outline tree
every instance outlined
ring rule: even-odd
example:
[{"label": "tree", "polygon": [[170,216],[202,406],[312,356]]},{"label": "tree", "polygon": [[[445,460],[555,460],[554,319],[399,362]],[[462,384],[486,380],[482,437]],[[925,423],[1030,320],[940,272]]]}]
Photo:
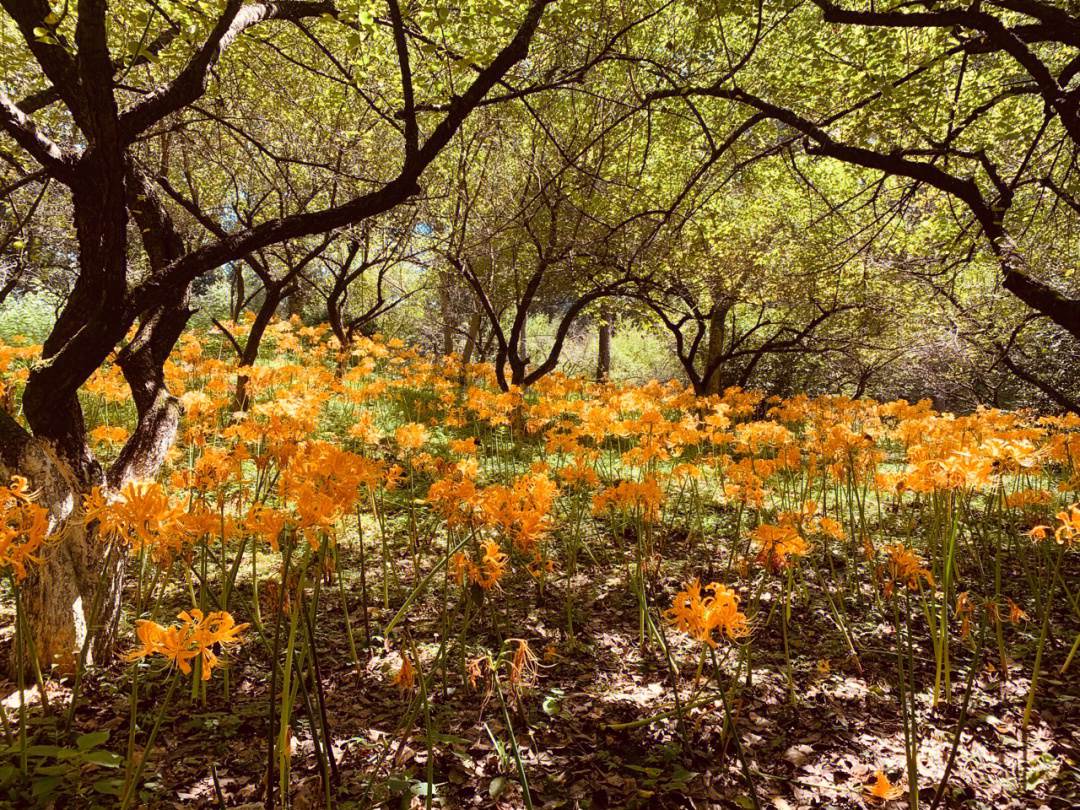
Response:
[{"label": "tree", "polygon": [[[576,319],[594,302],[614,294],[626,283],[626,276],[618,271],[606,255],[620,235],[592,218],[589,211],[603,203],[607,186],[595,165],[590,173],[580,173],[560,160],[548,164],[536,141],[524,141],[511,182],[496,182],[494,189],[500,199],[488,222],[467,223],[462,247],[446,257],[471,287],[496,344],[495,373],[500,387],[507,391],[510,386],[527,387],[557,367],[565,340]],[[546,355],[532,365],[526,341],[529,317],[539,312],[549,313],[556,319],[556,332]],[[516,165],[501,155],[501,171]]]},{"label": "tree", "polygon": [[[1044,195],[1051,192],[1076,212],[1080,210],[1069,188],[1075,161],[1058,159],[1062,145],[1074,151],[1080,144],[1080,91],[1066,89],[1079,69],[1080,29],[1069,12],[1050,3],[1014,0],[962,7],[933,1],[917,11],[848,9],[827,0],[813,0],[827,26],[796,14],[786,21],[786,33],[766,44],[760,35],[745,42],[742,56],[721,75],[703,83],[678,81],[650,92],[649,99],[716,99],[749,109],[802,139],[806,154],[835,159],[935,190],[966,208],[970,220],[958,224],[969,236],[980,230],[998,263],[1005,289],[1036,311],[1048,317],[1075,338],[1080,338],[1080,300],[1061,291],[1027,260],[1011,223],[1026,223]],[[788,74],[773,83],[755,76],[752,90],[740,80],[754,74],[755,60],[776,58],[776,46],[804,55],[810,64],[809,81],[800,84]],[[901,48],[899,36],[910,38]],[[867,72],[874,77],[867,90]]]},{"label": "tree", "polygon": [[[334,231],[392,210],[419,192],[421,176],[442,152],[466,118],[522,62],[550,0],[537,0],[508,16],[491,9],[478,48],[458,55],[472,79],[447,84],[448,59],[437,56],[420,60],[432,98],[420,100],[444,112],[420,114],[414,80],[415,43],[426,38],[421,20],[405,20],[396,0],[387,2],[388,20],[348,18],[327,0],[284,0],[274,3],[227,1],[217,17],[161,14],[142,22],[138,8],[93,0],[58,15],[42,0],[3,0],[2,7],[24,41],[20,71],[36,89],[21,104],[0,92],[0,129],[48,178],[68,188],[79,257],[78,277],[23,391],[22,408],[28,430],[3,413],[1,456],[8,470],[28,472],[60,520],[77,515],[72,506],[95,485],[115,489],[133,477],[151,477],[160,466],[177,430],[181,407],[166,388],[162,365],[191,316],[190,285],[202,274],[276,244]],[[276,113],[291,114],[287,100],[266,92],[250,56],[262,29],[272,29],[279,50],[306,48],[299,59],[280,61],[282,71],[300,69],[306,82],[344,66],[336,57],[354,36],[389,37],[400,89],[397,118],[375,103],[358,78],[330,83],[330,98],[372,110],[367,138],[401,143],[397,165],[365,178],[343,176],[335,159],[308,168],[325,189],[308,210],[279,213],[192,244],[181,218],[156,187],[148,162],[153,144],[166,152],[169,131],[212,124],[219,132],[231,124],[200,105],[218,70],[226,72],[248,104],[278,105]],[[70,530],[25,589],[37,652],[48,665],[55,658],[68,669],[88,626],[101,625],[94,652],[106,655],[111,645],[121,567],[113,559],[101,615],[88,617],[103,561],[103,547],[81,529]],[[104,471],[90,450],[78,390],[114,351],[138,411],[138,425],[110,468]],[[142,44],[127,53],[118,43],[123,26],[143,29]],[[137,230],[142,250],[140,261],[130,259],[129,228]],[[391,76],[389,59],[367,76],[372,83]],[[183,25],[191,25],[201,40],[189,47]],[[172,158],[162,156],[163,176],[173,169]],[[348,180],[348,193],[337,194],[341,181]],[[421,120],[435,119],[421,134]],[[527,85],[528,73],[514,78]]]},{"label": "tree", "polygon": [[[425,288],[418,283],[407,288],[392,281],[391,271],[403,265],[421,269],[422,249],[414,248],[411,240],[416,224],[414,215],[404,218],[403,222],[380,228],[371,221],[346,240],[344,246],[321,256],[319,263],[325,273],[308,273],[307,282],[322,296],[327,308],[327,319],[343,350],[348,350],[357,333]],[[363,296],[365,283],[370,286],[370,299]],[[357,305],[354,296],[360,299]]]}]

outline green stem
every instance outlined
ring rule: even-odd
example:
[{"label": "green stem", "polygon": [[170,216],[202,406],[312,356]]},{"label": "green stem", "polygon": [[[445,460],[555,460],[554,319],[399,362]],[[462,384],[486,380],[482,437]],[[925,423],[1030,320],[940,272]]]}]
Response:
[{"label": "green stem", "polygon": [[1043,617],[1030,686],[1022,721],[1022,726],[1025,736],[1030,722],[1030,718],[1034,705],[1038,678],[1040,671],[1042,657],[1048,633],[1052,604],[1056,583],[1056,577],[1062,561],[1065,545],[1060,545],[1058,553],[1043,609]]},{"label": "green stem", "polygon": [[527,810],[533,810],[530,793],[523,763],[520,752],[513,729],[511,720],[499,682],[497,673],[493,664],[491,664],[494,673],[492,678],[502,711],[512,749],[515,759],[518,773],[523,793],[523,800]]},{"label": "green stem", "polygon": [[125,793],[120,810],[127,810],[138,788],[139,781],[145,769],[146,761],[150,754],[166,712],[180,680],[181,671],[177,669],[173,676],[168,693],[156,719],[134,775]]}]

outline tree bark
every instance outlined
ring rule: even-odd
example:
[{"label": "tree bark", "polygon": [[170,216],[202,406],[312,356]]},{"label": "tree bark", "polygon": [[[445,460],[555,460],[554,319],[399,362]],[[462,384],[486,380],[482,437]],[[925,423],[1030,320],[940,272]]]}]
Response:
[{"label": "tree bark", "polygon": [[[251,402],[248,387],[251,378],[245,371],[253,366],[257,359],[262,338],[273,317],[280,305],[285,292],[284,285],[274,287],[267,287],[264,302],[256,316],[246,341],[243,353],[239,359],[239,366],[236,387],[234,395],[233,408],[237,412],[246,410]],[[289,298],[291,308],[296,293],[294,292]]]},{"label": "tree bark", "polygon": [[705,395],[719,394],[722,376],[722,363],[716,362],[722,353],[725,340],[726,319],[730,308],[730,304],[722,303],[716,303],[709,314],[709,333],[703,372],[707,375],[704,386]]},{"label": "tree bark", "polygon": [[245,289],[245,283],[243,275],[243,268],[239,262],[235,262],[232,266],[233,281],[232,286],[233,297],[234,295],[232,310],[230,314],[234,323],[238,323],[242,314],[246,296]]},{"label": "tree bark", "polygon": [[442,356],[448,356],[454,353],[453,315],[451,311],[450,289],[451,279],[449,272],[443,272],[440,279],[439,294],[441,314]]},{"label": "tree bark", "polygon": [[[102,627],[88,653],[88,663],[105,660],[111,652],[115,637],[114,628],[119,610],[123,568],[118,565],[105,566],[106,545],[99,541],[95,530],[84,525],[81,519],[83,489],[75,479],[70,468],[53,450],[49,443],[27,435],[18,449],[9,444],[3,455],[2,473],[8,478],[14,474],[24,475],[37,495],[37,502],[49,509],[50,530],[55,533],[40,564],[32,566],[21,586],[21,600],[40,665],[45,672],[54,667],[60,675],[70,675],[75,672],[88,627]],[[5,428],[5,442],[15,435],[8,424]],[[95,601],[100,601],[96,618],[90,615]]]},{"label": "tree bark", "polygon": [[478,309],[471,317],[465,343],[463,350],[463,366],[472,362],[472,358],[478,347],[477,342],[482,320],[482,314]]},{"label": "tree bark", "polygon": [[596,377],[598,382],[607,382],[610,376],[611,362],[612,312],[609,307],[602,307],[599,316],[597,368]]},{"label": "tree bark", "polygon": [[527,335],[527,327],[528,317],[526,313],[522,323],[519,335],[516,349],[517,357],[520,362],[522,370],[529,364],[528,344]]}]

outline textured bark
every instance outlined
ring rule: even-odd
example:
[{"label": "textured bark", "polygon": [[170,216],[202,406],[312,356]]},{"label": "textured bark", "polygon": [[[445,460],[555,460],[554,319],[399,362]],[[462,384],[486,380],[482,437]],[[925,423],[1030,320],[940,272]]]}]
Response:
[{"label": "textured bark", "polygon": [[[520,362],[523,371],[528,364],[530,359],[529,356],[527,334],[527,314],[521,327],[518,337],[516,352],[517,352],[517,358]],[[519,380],[516,379],[513,381],[518,384]]]},{"label": "textured bark", "polygon": [[[243,353],[239,359],[239,370],[233,402],[233,409],[238,412],[248,409],[250,397],[248,390],[250,379],[245,370],[251,368],[257,359],[261,341],[286,292],[281,285],[267,288],[265,301],[256,316],[245,344]],[[289,296],[290,303],[293,297]]]},{"label": "textured bark", "polygon": [[468,364],[472,362],[472,358],[478,347],[477,343],[482,320],[482,313],[478,310],[471,317],[465,343],[463,350],[463,364]]},{"label": "textured bark", "polygon": [[[4,465],[4,474],[23,474],[37,493],[37,501],[49,509],[50,527],[55,532],[40,565],[32,566],[21,586],[21,596],[39,662],[44,672],[55,666],[59,674],[73,674],[89,627],[100,627],[88,652],[88,662],[106,660],[114,644],[123,572],[122,566],[111,565],[105,570],[105,545],[99,541],[93,528],[88,529],[81,520],[83,490],[70,469],[45,441],[30,438],[23,446],[15,467]],[[96,618],[91,615],[96,596],[100,601]]]},{"label": "textured bark", "polygon": [[246,299],[245,282],[243,274],[243,269],[238,263],[234,263],[232,270],[232,305],[230,316],[234,323],[238,323],[241,316]]},{"label": "textured bark", "polygon": [[598,350],[596,378],[598,382],[607,382],[610,376],[611,359],[612,315],[610,309],[605,307],[600,310],[598,334]]},{"label": "textured bark", "polygon": [[118,489],[131,479],[151,479],[161,468],[178,432],[183,409],[180,400],[167,389],[164,373],[164,363],[193,313],[188,304],[189,291],[185,290],[182,296],[169,307],[163,308],[144,321],[135,337],[118,355],[118,363],[131,390],[138,414],[136,430],[125,444],[106,476],[109,485]]},{"label": "textured bark", "polygon": [[709,315],[709,330],[705,361],[704,372],[706,378],[704,384],[704,393],[710,395],[720,393],[723,368],[722,355],[725,339],[726,318],[730,310],[730,304],[724,303],[714,305]]}]

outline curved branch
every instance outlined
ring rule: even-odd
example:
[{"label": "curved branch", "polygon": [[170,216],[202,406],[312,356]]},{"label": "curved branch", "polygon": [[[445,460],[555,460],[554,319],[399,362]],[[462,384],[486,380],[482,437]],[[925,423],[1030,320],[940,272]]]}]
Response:
[{"label": "curved branch", "polygon": [[229,46],[247,29],[269,20],[295,20],[337,13],[334,4],[328,0],[281,0],[270,2],[243,4],[242,0],[229,0],[214,29],[181,72],[165,87],[141,99],[121,114],[121,136],[124,143],[130,143],[143,131],[168,115],[196,101],[205,91],[210,70]]}]

